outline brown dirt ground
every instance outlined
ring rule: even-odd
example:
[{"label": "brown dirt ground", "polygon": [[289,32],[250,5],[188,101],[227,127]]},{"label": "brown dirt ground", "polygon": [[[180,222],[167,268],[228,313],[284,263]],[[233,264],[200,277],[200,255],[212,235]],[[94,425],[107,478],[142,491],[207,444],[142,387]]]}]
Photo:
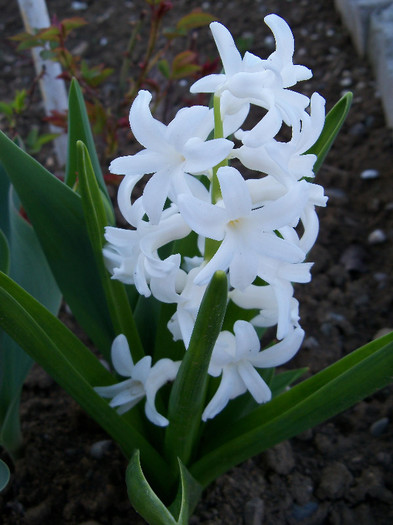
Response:
[{"label": "brown dirt ground", "polygon": [[[331,0],[231,1],[202,2],[202,6],[216,15],[236,37],[253,37],[251,50],[262,56],[269,54],[269,30],[263,25],[263,16],[273,11],[288,20],[295,36],[297,62],[309,66],[314,72],[313,79],[302,84],[305,93],[320,92],[327,100],[328,110],[347,89],[354,91],[354,103],[347,121],[317,178],[329,196],[328,208],[320,210],[320,237],[309,259],[315,261],[312,283],[298,288],[297,295],[301,303],[302,324],[307,334],[304,346],[290,367],[309,366],[311,372],[316,372],[374,337],[382,330],[393,327],[392,307],[393,203],[391,131],[385,127],[380,100],[369,64],[357,56]],[[275,524],[387,525],[393,522],[392,430],[393,408],[392,388],[386,388],[339,416],[233,469],[207,489],[191,520],[192,524]],[[125,461],[113,443],[41,369],[35,366],[25,385],[21,413],[26,446],[25,457],[18,461],[9,488],[0,497],[0,521],[6,525],[62,524],[67,525],[119,525],[144,523],[129,506],[124,483]],[[67,0],[48,1],[49,10],[60,18],[82,14],[91,24],[84,29],[75,45],[83,41],[84,55],[92,64],[102,62],[117,68],[128,38],[131,20],[137,16],[143,4],[142,0],[132,2],[90,1],[87,11],[76,13]],[[6,38],[22,30],[15,2],[4,2],[2,8],[0,62],[0,100],[8,100],[12,90],[29,86],[34,75],[28,53],[18,55]],[[199,47],[214,59],[215,51],[208,30],[198,32]],[[174,19],[200,4],[194,1],[181,0],[168,17]],[[41,110],[38,99],[26,124],[39,121]],[[378,169],[378,178],[365,180],[359,176],[364,169]],[[43,151],[47,164],[54,165],[49,146]],[[385,234],[382,242],[372,241],[377,229]],[[104,46],[99,43],[104,36],[108,40]],[[180,100],[183,96],[179,87],[176,93]]]}]

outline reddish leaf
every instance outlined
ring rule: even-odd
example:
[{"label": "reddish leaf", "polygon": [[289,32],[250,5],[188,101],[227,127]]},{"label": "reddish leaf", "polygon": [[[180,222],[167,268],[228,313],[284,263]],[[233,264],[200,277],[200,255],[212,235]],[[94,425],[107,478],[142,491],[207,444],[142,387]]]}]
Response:
[{"label": "reddish leaf", "polygon": [[177,23],[176,28],[179,30],[183,30],[187,31],[201,27],[205,26],[214,21],[217,20],[217,17],[211,14],[204,12],[200,9],[195,9],[190,13],[181,18]]},{"label": "reddish leaf", "polygon": [[193,51],[187,50],[176,55],[173,61],[172,65],[172,69],[171,78],[176,79],[182,78],[194,74],[202,68],[196,63],[197,54]]},{"label": "reddish leaf", "polygon": [[64,20],[60,23],[65,32],[65,36],[69,36],[67,35],[74,29],[76,29],[85,25],[88,23],[84,18],[80,17],[73,17]]}]

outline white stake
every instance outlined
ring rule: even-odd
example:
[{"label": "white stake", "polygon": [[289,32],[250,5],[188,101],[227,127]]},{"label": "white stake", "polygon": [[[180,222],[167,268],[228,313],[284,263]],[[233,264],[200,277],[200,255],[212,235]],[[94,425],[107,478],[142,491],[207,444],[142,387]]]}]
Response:
[{"label": "white stake", "polygon": [[[42,59],[40,55],[41,48],[33,48],[32,52],[36,73],[40,78],[40,88],[44,104],[46,116],[50,116],[52,109],[61,112],[67,109],[68,105],[67,93],[64,80],[56,78],[62,71],[59,63]],[[18,0],[20,10],[26,31],[32,33],[37,29],[45,28],[50,26],[50,20],[45,0]],[[50,124],[50,131],[53,133],[62,133],[54,142],[55,150],[58,162],[60,166],[64,166],[66,161],[67,147],[67,138],[62,129]]]}]

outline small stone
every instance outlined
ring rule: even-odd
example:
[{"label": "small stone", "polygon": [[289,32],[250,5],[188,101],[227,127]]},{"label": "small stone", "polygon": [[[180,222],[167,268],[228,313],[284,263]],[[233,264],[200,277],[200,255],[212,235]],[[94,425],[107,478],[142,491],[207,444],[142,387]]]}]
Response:
[{"label": "small stone", "polygon": [[295,519],[297,521],[302,521],[311,516],[317,511],[318,507],[318,503],[316,502],[309,502],[304,505],[300,505],[294,504],[293,506],[292,515]]},{"label": "small stone", "polygon": [[351,86],[353,82],[352,78],[348,76],[341,79],[340,82],[339,82],[342,87],[347,87]]},{"label": "small stone", "polygon": [[325,499],[338,499],[342,497],[353,481],[353,477],[352,475],[343,463],[336,462],[323,469],[321,476],[321,481],[317,493],[318,497]]},{"label": "small stone", "polygon": [[289,489],[292,496],[296,503],[301,506],[305,505],[310,502],[311,497],[313,493],[314,486],[311,478],[300,473],[295,470],[294,474],[289,476]]},{"label": "small stone", "polygon": [[289,441],[285,441],[280,443],[266,452],[266,457],[268,465],[274,471],[279,474],[289,474],[294,467],[295,463],[291,445]]},{"label": "small stone", "polygon": [[366,271],[366,267],[364,263],[365,252],[364,252],[363,248],[359,246],[354,244],[349,246],[344,252],[340,258],[340,263],[343,264],[346,270],[352,272],[358,272],[362,273]]},{"label": "small stone", "polygon": [[384,282],[387,280],[388,276],[386,273],[382,272],[377,272],[373,274],[374,279],[379,283]]},{"label": "small stone", "polygon": [[97,442],[92,445],[89,452],[91,457],[95,459],[102,459],[106,452],[110,449],[112,445],[112,441],[110,440],[102,440]]},{"label": "small stone", "polygon": [[379,171],[375,169],[367,169],[363,171],[362,171],[360,175],[360,178],[365,179],[374,179],[379,177]]},{"label": "small stone", "polygon": [[370,428],[370,432],[372,436],[377,437],[381,436],[385,431],[386,430],[389,423],[390,422],[388,417],[384,417],[376,421],[372,424]]},{"label": "small stone", "polygon": [[264,45],[269,49],[274,49],[275,47],[275,41],[273,36],[269,35],[267,35],[264,39]]},{"label": "small stone", "polygon": [[328,198],[331,199],[339,200],[343,201],[347,201],[348,197],[345,191],[339,188],[326,188],[325,193]]},{"label": "small stone", "polygon": [[379,244],[385,242],[387,238],[385,233],[380,229],[375,230],[369,234],[368,239],[369,244]]},{"label": "small stone", "polygon": [[88,8],[88,4],[86,2],[74,1],[71,4],[71,8],[76,11],[86,10]]},{"label": "small stone", "polygon": [[50,500],[45,500],[37,505],[26,510],[24,517],[26,524],[31,525],[40,525],[45,522],[50,513],[51,509]]},{"label": "small stone", "polygon": [[311,350],[315,349],[320,347],[320,344],[316,338],[312,336],[309,336],[304,340],[303,347],[304,348]]},{"label": "small stone", "polygon": [[264,502],[261,498],[255,497],[250,500],[245,504],[244,515],[244,525],[262,525],[264,520],[265,509]]},{"label": "small stone", "polygon": [[348,133],[353,136],[358,137],[362,137],[366,134],[367,130],[367,129],[364,123],[360,122],[358,122],[351,126]]},{"label": "small stone", "polygon": [[391,327],[383,327],[377,331],[373,337],[373,340],[377,339],[392,332],[393,330],[393,328]]}]

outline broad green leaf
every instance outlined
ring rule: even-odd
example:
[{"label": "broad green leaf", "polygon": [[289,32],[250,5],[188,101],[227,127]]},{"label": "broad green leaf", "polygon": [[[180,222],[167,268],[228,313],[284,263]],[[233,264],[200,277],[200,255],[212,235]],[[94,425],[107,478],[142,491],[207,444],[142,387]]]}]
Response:
[{"label": "broad green leaf", "polygon": [[144,474],[140,462],[140,451],[136,449],[130,460],[126,473],[126,479],[128,496],[133,507],[150,525],[176,525],[177,523],[173,516],[151,487]]},{"label": "broad green leaf", "polygon": [[[4,202],[4,208],[8,215],[8,232],[10,249],[9,256],[9,272],[11,277],[49,309],[53,313],[57,314],[61,300],[61,294],[55,282],[36,236],[31,225],[20,215],[20,203],[12,187],[7,190],[8,202]],[[1,332],[0,337],[0,442],[14,457],[18,455],[22,442],[19,415],[19,403],[22,386],[33,362],[31,358],[6,334]],[[7,176],[3,172],[0,177]]]},{"label": "broad green leaf", "polygon": [[188,470],[178,458],[178,462],[180,473],[180,482],[177,496],[174,502],[170,507],[171,512],[178,516],[177,521],[178,524],[188,524],[191,516],[202,494],[202,487],[192,476]]},{"label": "broad green leaf", "polygon": [[104,354],[109,355],[109,351],[114,335],[94,256],[89,241],[80,197],[0,132],[0,158],[31,222],[59,287],[77,320],[96,345]]},{"label": "broad green leaf", "polygon": [[110,275],[105,266],[102,250],[105,242],[104,235],[106,223],[106,217],[103,198],[94,173],[87,148],[82,142],[78,140],[77,144],[78,158],[78,169],[83,210],[88,233],[91,245],[97,265],[102,285],[105,295],[113,326],[116,334],[124,334],[129,341],[134,363],[144,356],[144,352],[135,323],[124,285],[119,281],[111,279]]},{"label": "broad green leaf", "polygon": [[358,401],[390,383],[393,379],[393,331],[391,333],[358,349],[334,364],[257,409],[230,428],[225,429],[201,451],[200,458],[190,468],[191,474],[205,487],[218,476],[242,461],[260,453],[276,444],[320,423],[350,407]]},{"label": "broad green leaf", "polygon": [[335,139],[345,120],[349,111],[352,101],[353,96],[352,93],[348,92],[341,98],[329,112],[326,117],[324,126],[320,136],[316,142],[306,153],[309,154],[314,154],[318,157],[313,167],[314,173],[318,172]]},{"label": "broad green leaf", "polygon": [[3,232],[6,238],[9,239],[9,232],[10,228],[9,221],[9,192],[10,182],[6,171],[0,161],[0,228]]},{"label": "broad green leaf", "polygon": [[0,492],[6,487],[9,481],[10,477],[10,471],[6,463],[0,459]]},{"label": "broad green leaf", "polygon": [[92,163],[93,168],[99,187],[109,202],[110,201],[105,183],[102,174],[86,109],[81,89],[76,79],[73,79],[70,86],[69,93],[68,130],[68,151],[65,181],[68,186],[73,187],[76,181],[77,175],[77,151],[76,144],[78,140],[82,141],[86,146]]},{"label": "broad green leaf", "polygon": [[279,374],[275,374],[270,384],[269,385],[271,389],[273,398],[277,397],[277,396],[283,392],[291,385],[301,377],[308,371],[308,368],[301,368],[299,369],[291,370],[280,373]]},{"label": "broad green leaf", "polygon": [[0,228],[0,271],[1,271],[7,274],[9,273],[10,259],[10,254],[8,242],[6,237],[2,230]]},{"label": "broad green leaf", "polygon": [[80,340],[42,305],[4,274],[0,273],[0,326],[38,363],[74,398],[83,409],[105,429],[120,446],[127,457],[131,457],[135,448],[140,449],[145,461],[145,467],[150,477],[159,485],[162,472],[166,472],[164,484],[173,481],[167,465],[158,453],[124,416],[120,416],[94,391],[93,386],[105,386],[114,382],[114,378],[110,373]]},{"label": "broad green leaf", "polygon": [[227,281],[226,274],[218,270],[214,275],[206,290],[200,306],[188,349],[184,356],[178,373],[172,388],[169,402],[168,417],[170,423],[166,430],[165,441],[166,456],[171,459],[173,465],[177,457],[186,465],[192,453],[204,405],[208,375],[207,373],[213,348],[222,326],[227,302]]},{"label": "broad green leaf", "polygon": [[[133,506],[142,517],[151,525],[187,525],[192,511],[201,495],[202,490],[200,486],[192,477],[179,459],[178,466],[180,473],[180,477],[178,494],[174,502],[170,507],[171,511],[167,508],[160,498],[154,491],[144,475],[140,462],[140,452],[136,449],[129,463],[126,474],[126,481],[129,498]],[[174,512],[175,516],[171,513]]]}]

